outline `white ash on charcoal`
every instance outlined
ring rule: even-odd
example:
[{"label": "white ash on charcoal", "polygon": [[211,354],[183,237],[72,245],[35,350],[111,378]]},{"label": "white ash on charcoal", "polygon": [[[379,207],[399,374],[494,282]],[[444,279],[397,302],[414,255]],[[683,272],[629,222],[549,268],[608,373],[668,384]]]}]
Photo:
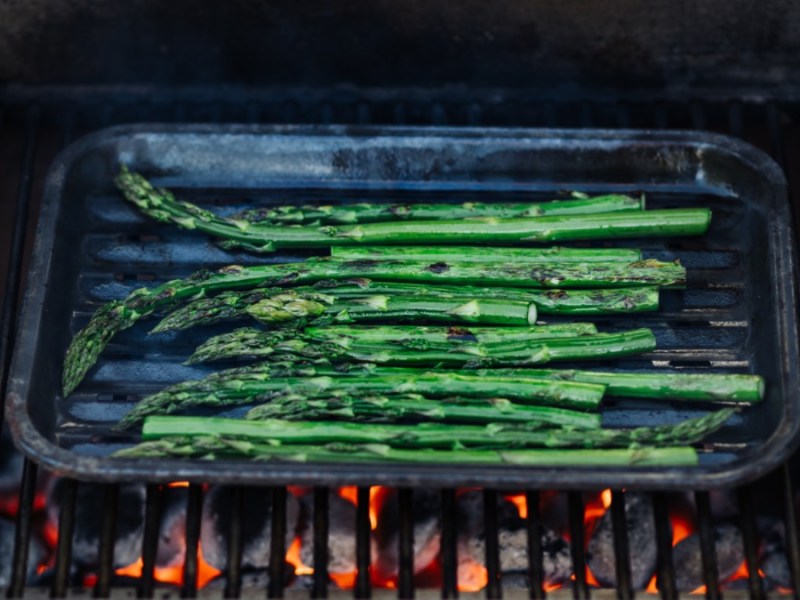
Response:
[{"label": "white ash on charcoal", "polygon": [[[418,573],[423,571],[435,561],[440,552],[441,530],[440,518],[441,512],[441,495],[438,490],[414,489],[412,496],[412,509],[414,572]],[[374,534],[375,545],[373,549],[373,567],[383,578],[392,578],[397,576],[399,569],[399,502],[396,490],[392,490],[387,493],[378,515],[378,524]]]},{"label": "white ash on charcoal", "polygon": [[[97,567],[106,492],[102,485],[84,483],[80,483],[77,489],[74,520],[74,528],[72,554],[73,563],[80,567]],[[114,554],[114,566],[117,568],[129,565],[137,560],[141,554],[145,506],[145,489],[142,484],[120,485],[118,499]],[[47,498],[47,517],[50,527],[58,528],[60,507],[64,492],[65,479],[53,479],[48,487]]]},{"label": "white ash on charcoal", "polygon": [[[702,561],[699,536],[695,533],[680,541],[673,549],[673,560],[676,576],[676,585],[679,591],[690,592],[704,585]],[[741,533],[736,526],[726,523],[714,525],[715,549],[719,579],[722,583],[733,576],[744,559],[743,541]]]},{"label": "white ash on charcoal", "polygon": [[[334,574],[352,573],[357,569],[356,554],[356,523],[357,507],[351,502],[343,498],[331,489],[328,499],[328,572]],[[301,515],[299,533],[301,540],[300,560],[305,565],[313,568],[314,536],[313,524],[314,514],[314,500],[313,493],[309,492],[300,498],[301,508]]]},{"label": "white ash on charcoal", "polygon": [[[0,518],[0,557],[4,557],[0,564],[0,587],[5,587],[10,584],[12,568],[12,560],[14,548],[14,539],[16,527],[14,522],[4,518]],[[47,558],[47,548],[36,538],[34,537],[29,540],[29,546],[27,568],[28,580],[31,581],[36,578],[37,570],[40,565],[44,564]]]},{"label": "white ash on charcoal", "polygon": [[[644,589],[651,579],[656,567],[657,553],[655,528],[652,501],[649,495],[644,494],[628,493],[625,497],[625,512],[630,562],[631,581],[635,590]],[[616,559],[614,549],[614,540],[611,509],[610,508],[596,521],[587,546],[587,564],[599,583],[604,586],[616,587]]]},{"label": "white ash on charcoal", "polygon": [[784,524],[777,520],[769,526],[763,528],[760,564],[760,569],[769,587],[792,588],[791,572],[787,555]]},{"label": "white ash on charcoal", "polygon": [[186,529],[186,512],[188,496],[188,487],[167,487],[162,494],[162,507],[158,548],[156,556],[156,567],[171,567],[183,564],[186,543],[185,539]]},{"label": "white ash on charcoal", "polygon": [[[456,518],[458,528],[459,582],[469,586],[469,578],[474,576],[475,571],[472,567],[473,563],[483,564],[485,557],[485,535],[482,492],[468,492],[458,497]],[[515,575],[528,572],[528,538],[526,521],[520,517],[518,508],[511,502],[503,498],[499,498],[497,512],[499,554],[501,574],[512,584]],[[550,528],[543,526],[542,536],[543,558],[543,573],[546,584],[557,584],[567,582],[572,574],[572,564],[569,544],[564,538]]]},{"label": "white ash on charcoal", "polygon": [[[272,492],[269,488],[248,487],[243,490],[242,537],[242,569],[265,569],[269,566],[272,531]],[[214,567],[223,571],[227,566],[231,521],[234,498],[233,488],[226,486],[214,486],[209,489],[204,501],[201,534],[201,544],[204,560]],[[286,494],[286,528],[285,546],[287,550],[296,535],[300,510],[299,503],[293,494]]]}]

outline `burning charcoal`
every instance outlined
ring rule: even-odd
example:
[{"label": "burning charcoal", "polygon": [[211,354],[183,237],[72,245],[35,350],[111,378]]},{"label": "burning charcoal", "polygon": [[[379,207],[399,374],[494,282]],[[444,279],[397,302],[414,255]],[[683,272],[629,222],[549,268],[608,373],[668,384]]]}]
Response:
[{"label": "burning charcoal", "polygon": [[[262,569],[268,567],[270,554],[272,517],[272,491],[266,488],[248,487],[243,491],[243,520],[242,527],[243,545],[242,568]],[[204,502],[201,538],[203,557],[212,566],[221,570],[226,569],[233,497],[233,488],[225,486],[218,486],[210,488]],[[286,512],[286,529],[285,548],[289,548],[292,541],[295,537],[298,523],[299,505],[294,495],[287,493]]]},{"label": "burning charcoal", "polygon": [[[645,589],[656,568],[657,550],[655,540],[655,529],[652,502],[648,495],[629,493],[625,495],[625,511],[629,548],[631,581],[635,589]],[[613,530],[611,510],[609,508],[596,523],[587,547],[587,564],[601,585],[612,587],[616,586],[616,578]]]},{"label": "burning charcoal", "polygon": [[[414,549],[414,570],[417,574],[429,567],[438,556],[440,548],[440,517],[441,509],[439,490],[415,489],[412,496],[412,508]],[[374,566],[382,576],[389,578],[397,576],[399,566],[399,519],[399,504],[397,492],[393,490],[388,493],[378,515],[378,525],[375,533],[377,558]]]},{"label": "burning charcoal", "polygon": [[787,557],[784,535],[783,523],[778,522],[766,531],[763,538],[762,553],[760,568],[769,584],[784,588],[792,588],[791,573]]},{"label": "burning charcoal", "polygon": [[[0,557],[4,557],[0,564],[0,587],[5,587],[10,584],[12,565],[12,559],[14,547],[15,526],[14,522],[0,517]],[[28,562],[27,566],[29,579],[36,576],[37,568],[45,562],[47,553],[43,544],[37,538],[31,538],[29,542]]]},{"label": "burning charcoal", "polygon": [[162,494],[162,509],[160,527],[160,536],[156,558],[156,566],[161,567],[169,567],[183,564],[185,551],[186,515],[188,492],[188,487],[167,487]]},{"label": "burning charcoal", "polygon": [[[461,528],[458,539],[459,561],[459,582],[473,590],[468,580],[474,580],[482,575],[472,566],[476,563],[482,565],[485,557],[485,535],[483,517],[483,504],[480,492],[468,492],[458,498],[457,519]],[[528,571],[528,538],[526,522],[520,517],[518,508],[510,501],[503,499],[498,504],[497,514],[501,573],[505,576]],[[543,557],[543,569],[546,582],[552,584],[567,581],[572,574],[572,565],[569,545],[561,536],[545,526],[542,533]]]},{"label": "burning charcoal", "polygon": [[[692,591],[705,584],[703,578],[701,552],[698,534],[693,534],[678,543],[673,550],[673,560],[676,576],[676,584],[679,590],[687,592]],[[737,527],[729,524],[719,524],[714,527],[716,556],[720,582],[724,581],[733,575],[744,560],[743,542],[741,534]]]},{"label": "burning charcoal", "polygon": [[[332,574],[354,573],[357,569],[356,560],[356,506],[351,502],[343,498],[337,493],[331,490],[328,501],[329,526],[328,547],[328,571]],[[302,521],[300,535],[301,540],[300,551],[300,560],[302,564],[313,568],[314,531],[313,526],[313,494],[308,493],[301,498],[305,518]]]},{"label": "burning charcoal", "polygon": [[[105,498],[103,485],[80,483],[77,490],[73,544],[73,560],[76,565],[91,567],[97,566]],[[145,493],[144,486],[131,484],[119,486],[119,497],[117,509],[116,538],[114,553],[114,567],[124,567],[134,562],[141,556],[144,515]],[[60,500],[64,492],[64,479],[54,479],[48,494],[47,516],[50,527],[58,528]]]}]

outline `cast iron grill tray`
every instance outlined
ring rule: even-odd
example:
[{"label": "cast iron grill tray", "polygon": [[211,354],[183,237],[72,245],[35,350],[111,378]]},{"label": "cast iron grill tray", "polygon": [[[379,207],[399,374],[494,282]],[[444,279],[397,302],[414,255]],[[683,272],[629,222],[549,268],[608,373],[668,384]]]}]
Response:
[{"label": "cast iron grill tray", "polygon": [[[537,129],[135,125],[110,128],[80,140],[58,157],[47,180],[10,381],[7,414],[17,444],[24,453],[58,473],[89,480],[185,480],[252,484],[401,485],[592,488],[710,488],[750,480],[777,465],[794,448],[798,430],[798,361],[795,256],[785,181],[779,167],[763,153],[736,139],[708,133]],[[660,369],[687,372],[748,372],[765,376],[768,391],[764,403],[739,414],[705,444],[698,467],[552,468],[375,464],[333,465],[276,462],[115,459],[108,455],[138,438],[111,432],[111,426],[141,397],[175,381],[201,376],[211,369],[181,365],[195,345],[221,329],[200,328],[177,334],[146,336],[155,321],[146,320],[117,336],[78,390],[66,400],[60,394],[61,365],[68,342],[101,303],[124,296],[133,289],[228,264],[303,259],[301,252],[257,256],[224,252],[204,235],[184,232],[145,219],[121,199],[111,183],[121,161],[188,199],[227,213],[258,204],[325,201],[510,201],[547,199],[566,190],[646,192],[650,207],[709,206],[713,212],[712,226],[704,238],[628,240],[614,244],[643,248],[650,257],[682,260],[690,272],[687,290],[663,291],[660,313],[594,319],[603,329],[651,327],[658,338],[658,350],[647,356],[583,366],[614,369]],[[634,426],[663,424],[703,414],[709,407],[621,400],[607,403],[603,418],[606,425]]]}]

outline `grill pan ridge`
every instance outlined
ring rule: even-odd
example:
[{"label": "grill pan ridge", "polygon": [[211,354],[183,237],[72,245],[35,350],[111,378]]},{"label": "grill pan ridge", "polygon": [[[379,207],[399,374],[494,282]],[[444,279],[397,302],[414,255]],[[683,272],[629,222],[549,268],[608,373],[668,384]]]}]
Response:
[{"label": "grill pan ridge", "polygon": [[[708,488],[748,481],[776,466],[795,447],[800,427],[796,301],[796,261],[785,181],[778,165],[754,147],[728,136],[693,132],[414,127],[145,125],[112,127],[77,141],[56,159],[48,175],[10,378],[6,414],[17,444],[25,454],[59,473],[86,480],[183,480],[227,483],[339,485],[343,484],[595,488]],[[659,348],[648,356],[594,364],[590,368],[658,369],[758,373],[766,377],[767,395],[764,404],[744,411],[710,439],[697,468],[628,467],[603,469],[411,465],[395,464],[322,465],[318,464],[111,459],[109,453],[136,440],[109,430],[138,398],[177,380],[200,375],[208,370],[180,365],[190,348],[217,331],[212,327],[171,336],[145,336],[153,321],[140,323],[117,336],[79,389],[65,401],[59,391],[63,354],[70,339],[102,302],[123,296],[135,288],[186,275],[198,268],[304,258],[299,252],[257,256],[222,252],[207,237],[147,221],[115,193],[110,179],[122,161],[189,199],[228,213],[258,203],[331,201],[495,201],[548,199],[565,190],[645,192],[651,207],[710,206],[714,215],[709,233],[703,238],[625,240],[614,244],[643,248],[648,256],[664,259],[680,258],[690,271],[686,291],[664,291],[660,313],[595,319],[602,328],[653,327]],[[619,400],[604,409],[604,423],[614,426],[656,425],[701,414],[709,407]]]}]

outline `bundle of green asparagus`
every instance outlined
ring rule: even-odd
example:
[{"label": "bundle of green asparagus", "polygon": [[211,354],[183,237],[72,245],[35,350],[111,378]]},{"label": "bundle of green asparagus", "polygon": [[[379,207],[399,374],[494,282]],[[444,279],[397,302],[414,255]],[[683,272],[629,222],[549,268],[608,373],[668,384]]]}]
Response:
[{"label": "bundle of green asparagus", "polygon": [[[667,286],[680,285],[685,281],[685,270],[678,264],[641,261],[634,263],[574,263],[515,267],[492,263],[452,265],[370,260],[348,261],[322,258],[295,263],[247,267],[229,266],[214,272],[202,271],[182,280],[174,280],[155,287],[136,290],[123,300],[112,302],[98,309],[89,324],[75,336],[66,355],[63,382],[64,395],[71,393],[115,334],[154,313],[186,306],[157,327],[156,331],[184,328],[195,324],[250,315],[263,322],[279,323],[323,317],[342,322],[413,322],[478,323],[498,325],[527,325],[536,323],[539,302],[551,312],[579,314],[615,312],[627,306],[633,311],[650,309],[657,305],[657,285]],[[572,285],[600,288],[639,284],[642,288],[570,291],[558,289],[529,296],[519,292],[489,291],[491,287],[438,290],[433,284],[429,293],[417,294],[416,288],[400,291],[405,286],[397,281],[424,282],[442,282],[503,286],[559,287]],[[264,288],[330,281],[342,281],[350,283],[328,285],[323,291],[306,289],[270,290]],[[371,282],[365,295],[362,278],[367,276],[372,280],[385,281],[372,289]]]},{"label": "bundle of green asparagus", "polygon": [[[191,354],[187,363],[255,359],[258,363],[214,372],[202,379],[177,383],[141,400],[118,424],[119,431],[143,424],[143,443],[117,453],[129,457],[245,458],[298,461],[397,461],[450,464],[593,465],[694,465],[699,458],[693,446],[724,425],[737,409],[727,407],[676,424],[634,429],[606,429],[600,410],[605,397],[748,405],[763,399],[763,380],[750,375],[695,375],[538,368],[553,361],[615,358],[652,351],[657,340],[649,329],[603,332],[590,322],[539,324],[538,316],[580,317],[657,311],[660,288],[682,288],[687,274],[680,263],[655,261],[629,248],[508,247],[486,248],[478,244],[514,244],[654,236],[699,235],[707,231],[711,213],[705,209],[645,210],[644,198],[613,194],[590,198],[583,195],[543,203],[361,204],[257,208],[227,218],[188,203],[123,168],[116,181],[125,198],[151,218],[216,237],[224,247],[267,253],[282,248],[329,248],[332,256],[285,264],[231,266],[133,292],[129,297],[103,306],[72,342],[64,364],[64,395],[75,389],[114,334],[153,314],[163,315],[151,334],[250,318],[262,328],[240,328],[211,337]],[[243,420],[170,415],[198,409],[225,409],[250,407]]]}]

